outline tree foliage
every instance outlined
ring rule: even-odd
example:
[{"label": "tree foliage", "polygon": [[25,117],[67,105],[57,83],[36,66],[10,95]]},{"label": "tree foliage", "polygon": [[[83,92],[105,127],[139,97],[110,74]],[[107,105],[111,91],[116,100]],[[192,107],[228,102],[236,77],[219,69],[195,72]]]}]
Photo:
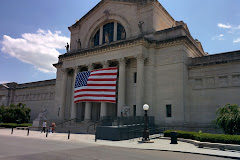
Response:
[{"label": "tree foliage", "polygon": [[27,108],[25,108],[25,104],[20,103],[16,105],[12,104],[10,106],[6,106],[2,105],[0,108],[0,122],[7,123],[27,123],[29,121],[30,117],[30,115],[31,109]]},{"label": "tree foliage", "polygon": [[225,134],[232,134],[230,135],[239,134],[240,132],[240,108],[239,106],[235,104],[231,105],[230,104],[226,104],[225,106],[220,108],[217,112],[218,116],[216,120],[214,120],[214,123],[218,125],[223,130]]}]

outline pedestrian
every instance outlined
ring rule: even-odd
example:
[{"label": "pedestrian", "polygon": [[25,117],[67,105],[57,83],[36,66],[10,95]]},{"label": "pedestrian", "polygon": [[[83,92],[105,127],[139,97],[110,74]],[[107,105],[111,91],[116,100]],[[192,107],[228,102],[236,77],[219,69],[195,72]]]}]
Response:
[{"label": "pedestrian", "polygon": [[52,133],[56,133],[55,132],[56,125],[55,122],[53,122],[51,128],[52,126]]},{"label": "pedestrian", "polygon": [[42,131],[44,131],[44,133],[45,133],[47,125],[47,123],[48,122],[44,121],[42,127]]}]

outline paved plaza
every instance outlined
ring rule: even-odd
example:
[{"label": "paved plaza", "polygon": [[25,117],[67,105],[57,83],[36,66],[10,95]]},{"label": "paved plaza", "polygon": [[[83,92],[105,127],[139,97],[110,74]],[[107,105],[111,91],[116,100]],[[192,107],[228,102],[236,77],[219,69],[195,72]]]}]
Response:
[{"label": "paved plaza", "polygon": [[[14,130],[12,135],[11,133],[11,129],[0,129],[0,137],[8,137],[10,136],[14,138],[20,137],[27,140],[33,139],[46,140],[49,142],[53,141],[64,142],[69,142],[69,147],[71,147],[66,149],[71,149],[72,144],[77,145],[86,144],[85,147],[88,146],[111,146],[125,148],[139,149],[143,150],[154,151],[164,151],[184,153],[189,153],[203,155],[209,155],[213,156],[231,158],[231,157],[236,159],[240,157],[240,152],[238,151],[231,151],[229,150],[223,151],[216,149],[203,148],[199,148],[192,144],[187,143],[178,141],[178,144],[170,144],[170,140],[159,138],[153,139],[154,143],[140,143],[138,142],[138,138],[130,140],[119,141],[115,141],[97,140],[95,143],[95,137],[94,135],[84,134],[70,134],[70,139],[68,139],[68,134],[66,133],[56,133],[52,134],[50,133],[46,138],[46,134],[42,133],[38,131],[30,131],[30,133],[28,137],[27,134],[27,130]],[[57,147],[59,147],[59,149],[61,149],[61,145]]]}]

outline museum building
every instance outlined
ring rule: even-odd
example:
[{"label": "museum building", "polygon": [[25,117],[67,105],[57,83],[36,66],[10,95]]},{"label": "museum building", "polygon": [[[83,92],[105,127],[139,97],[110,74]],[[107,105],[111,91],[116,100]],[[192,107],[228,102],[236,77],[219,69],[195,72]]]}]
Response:
[{"label": "museum building", "polygon": [[[100,117],[109,116],[121,116],[126,108],[128,112],[126,116],[142,116],[144,113],[143,104],[148,104],[150,107],[148,113],[155,118],[155,123],[161,126],[168,126],[184,128],[212,128],[212,122],[216,117],[216,112],[220,107],[229,103],[234,104],[240,104],[240,51],[236,51],[211,55],[206,54],[203,49],[200,42],[192,37],[186,24],[182,21],[175,21],[157,0],[101,0],[98,4],[79,20],[69,28],[71,35],[70,49],[64,54],[59,56],[58,62],[53,65],[57,68],[56,80],[51,80],[21,84],[11,83],[0,85],[0,104],[6,104],[22,102],[32,109],[32,120],[35,119],[44,106],[48,111],[48,119],[72,119],[76,118],[85,121],[98,121]],[[118,67],[117,92],[117,103],[95,102],[84,102],[74,103],[74,87],[76,77],[78,72],[95,70],[110,67]]]}]

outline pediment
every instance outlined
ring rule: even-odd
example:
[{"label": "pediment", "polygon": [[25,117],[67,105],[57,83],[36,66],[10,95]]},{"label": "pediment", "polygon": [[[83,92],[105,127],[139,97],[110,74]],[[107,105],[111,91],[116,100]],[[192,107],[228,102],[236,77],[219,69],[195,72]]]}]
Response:
[{"label": "pediment", "polygon": [[69,29],[70,30],[80,25],[83,21],[87,19],[93,14],[100,8],[104,7],[107,3],[111,2],[116,4],[117,3],[133,4],[138,5],[140,3],[142,3],[148,0],[101,0],[100,2],[87,13],[78,21],[74,24],[72,26],[68,27]]},{"label": "pediment", "polygon": [[68,27],[69,29],[70,30],[77,27],[78,26],[85,20],[92,16],[94,14],[95,14],[98,9],[103,7],[108,3],[119,4],[134,5],[139,6],[144,5],[155,2],[156,3],[161,6],[161,9],[162,7],[164,11],[166,11],[157,0],[102,0],[88,12],[79,20],[75,22],[72,26]]}]

